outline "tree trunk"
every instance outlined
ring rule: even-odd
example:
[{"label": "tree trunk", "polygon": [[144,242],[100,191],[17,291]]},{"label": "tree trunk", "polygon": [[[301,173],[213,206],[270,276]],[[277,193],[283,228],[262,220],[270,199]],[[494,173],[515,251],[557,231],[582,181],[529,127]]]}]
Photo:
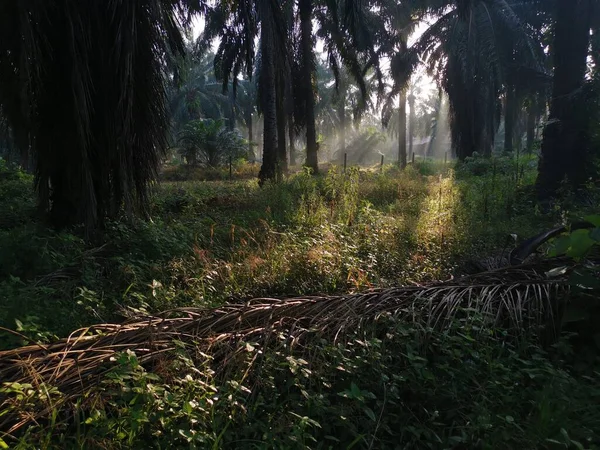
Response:
[{"label": "tree trunk", "polygon": [[414,135],[414,131],[416,119],[415,106],[415,96],[411,93],[408,97],[408,102],[410,110],[409,119],[408,131],[408,135],[409,155],[412,157],[414,151],[413,147]]},{"label": "tree trunk", "polygon": [[536,108],[537,99],[532,99],[528,107],[527,114],[527,136],[526,149],[529,154],[532,153],[535,140],[536,123],[537,119],[536,114],[537,113]]},{"label": "tree trunk", "polygon": [[579,184],[586,171],[585,136],[586,132],[585,128],[586,118],[582,116],[582,96],[578,94],[585,81],[590,31],[591,0],[558,0],[554,40],[554,60],[555,68],[549,122],[544,131],[537,183],[538,198],[542,200],[550,198],[555,195],[565,175],[575,185]]},{"label": "tree trunk", "polygon": [[406,93],[402,91],[399,97],[399,106],[398,141],[398,164],[401,169],[405,168],[407,164],[407,158],[406,125],[406,108],[407,102]]},{"label": "tree trunk", "polygon": [[277,70],[276,77],[276,102],[277,124],[277,153],[278,173],[287,173],[288,169],[287,160],[286,133],[287,112],[285,108],[285,94],[284,96],[285,81],[282,72]]},{"label": "tree trunk", "polygon": [[289,146],[289,162],[290,166],[295,166],[296,164],[296,157],[295,138],[292,120],[288,117],[288,124]]},{"label": "tree trunk", "polygon": [[250,114],[247,120],[248,134],[248,159],[253,161],[256,159],[254,154],[253,145],[253,124],[252,115]]},{"label": "tree trunk", "polygon": [[274,20],[269,0],[259,0],[259,7],[262,20],[261,27],[261,75],[260,82],[262,83],[260,100],[264,123],[263,130],[263,157],[261,169],[259,173],[259,182],[262,186],[266,180],[272,180],[276,178],[277,164],[277,135],[276,90],[274,60],[274,28],[273,24]]},{"label": "tree trunk", "polygon": [[340,100],[341,105],[339,109],[340,133],[340,153],[339,155],[341,163],[343,164],[344,156],[346,149],[346,93],[344,92],[341,97]]},{"label": "tree trunk", "polygon": [[513,152],[514,148],[514,141],[516,120],[517,98],[515,86],[512,82],[509,82],[507,86],[507,90],[505,108],[505,125],[504,148],[504,152]]},{"label": "tree trunk", "polygon": [[301,24],[301,37],[302,59],[301,69],[303,72],[302,76],[303,90],[307,94],[306,105],[306,146],[307,150],[306,161],[306,165],[312,169],[314,174],[318,174],[318,147],[316,139],[315,109],[315,101],[313,84],[314,72],[314,49],[312,31],[312,0],[299,0],[299,12]]}]

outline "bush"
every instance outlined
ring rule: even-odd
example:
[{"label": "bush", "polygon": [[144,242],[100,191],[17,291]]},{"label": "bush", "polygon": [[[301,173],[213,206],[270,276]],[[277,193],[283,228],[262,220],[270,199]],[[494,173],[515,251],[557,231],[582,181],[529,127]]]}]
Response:
[{"label": "bush", "polygon": [[23,172],[15,167],[11,167],[0,157],[0,230],[12,228],[23,224],[31,220],[33,216],[35,208],[35,202],[33,192],[33,177]]}]

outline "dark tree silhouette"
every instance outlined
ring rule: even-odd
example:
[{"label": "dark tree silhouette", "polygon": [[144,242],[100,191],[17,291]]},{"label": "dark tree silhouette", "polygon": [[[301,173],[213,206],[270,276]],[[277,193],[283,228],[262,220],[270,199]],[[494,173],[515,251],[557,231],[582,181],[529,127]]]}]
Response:
[{"label": "dark tree silhouette", "polygon": [[[84,222],[89,233],[99,226],[107,215],[115,215],[123,208],[129,213],[146,211],[148,185],[156,178],[158,167],[167,144],[166,133],[169,123],[163,74],[167,55],[184,51],[181,29],[189,24],[191,9],[187,2],[170,0],[96,1],[47,0],[32,2],[17,0],[3,0],[0,5],[0,102],[14,131],[17,144],[25,155],[31,150],[40,209],[49,213],[50,222],[57,228]],[[194,11],[202,9],[200,2],[194,1]]]},{"label": "dark tree silhouette", "polygon": [[558,0],[556,14],[554,39],[552,45],[555,70],[549,120],[544,132],[537,185],[539,199],[546,199],[554,195],[565,176],[576,186],[581,184],[585,179],[587,158],[586,153],[586,135],[585,98],[582,94],[587,66],[593,0]]}]

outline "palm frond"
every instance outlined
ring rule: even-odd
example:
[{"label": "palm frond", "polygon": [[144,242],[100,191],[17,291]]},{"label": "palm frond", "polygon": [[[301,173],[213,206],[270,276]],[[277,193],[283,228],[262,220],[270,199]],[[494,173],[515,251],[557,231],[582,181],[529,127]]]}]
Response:
[{"label": "palm frond", "polygon": [[[548,262],[506,268],[436,284],[395,288],[345,296],[295,298],[283,300],[263,298],[253,300],[241,305],[230,305],[208,310],[184,308],[166,312],[156,316],[140,317],[120,325],[102,324],[75,331],[67,338],[48,345],[32,345],[0,353],[0,376],[4,383],[17,382],[56,387],[62,394],[61,402],[72,401],[97,386],[97,380],[112,369],[115,354],[126,351],[134,351],[142,363],[150,364],[183,344],[193,350],[212,354],[218,363],[214,370],[223,376],[227,367],[227,361],[234,361],[233,355],[240,349],[240,342],[253,342],[265,349],[283,339],[298,351],[302,351],[302,343],[312,336],[338,343],[358,329],[372,326],[385,319],[419,323],[426,328],[444,328],[459,316],[465,321],[474,316],[486,318],[491,325],[502,326],[513,333],[520,334],[531,328],[555,326],[557,303],[568,291],[565,275],[548,279],[544,273],[557,262]],[[39,404],[36,410],[28,412],[24,419],[6,415],[0,419],[0,429],[10,433],[48,414],[51,409]],[[2,402],[14,402],[10,393],[2,395]]]}]

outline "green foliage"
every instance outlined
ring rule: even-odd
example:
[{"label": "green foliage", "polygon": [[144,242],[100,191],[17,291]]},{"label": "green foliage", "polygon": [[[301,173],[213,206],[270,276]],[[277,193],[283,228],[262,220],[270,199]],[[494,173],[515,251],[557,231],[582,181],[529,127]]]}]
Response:
[{"label": "green foliage", "polygon": [[35,203],[32,189],[33,183],[33,177],[23,172],[17,168],[13,168],[4,160],[0,157],[0,204],[2,207],[0,217],[0,230],[8,229],[23,224],[31,219],[33,214]]},{"label": "green foliage", "polygon": [[[259,189],[256,180],[167,182],[155,188],[151,198],[151,221],[116,221],[107,223],[103,240],[90,247],[77,234],[77,228],[57,234],[34,222],[0,230],[0,324],[21,334],[1,333],[0,347],[7,348],[34,341],[43,343],[91,323],[118,321],[130,315],[192,305],[206,307],[253,297],[337,293],[449,278],[463,259],[504,249],[507,233],[534,234],[576,211],[545,216],[535,210],[529,190],[535,168],[528,161],[503,158],[493,161],[472,159],[455,169],[420,160],[402,172],[387,166],[383,173],[333,167],[321,178],[302,173]],[[341,343],[311,338],[302,354],[290,352],[284,342],[267,349],[248,341],[223,379],[217,375],[218,361],[180,349],[149,366],[130,353],[116,357],[117,368],[101,381],[101,389],[81,398],[69,411],[56,409],[51,421],[26,430],[14,448],[30,448],[38,443],[47,448],[265,448],[323,448],[441,448],[578,448],[593,448],[600,426],[596,352],[586,353],[584,367],[580,369],[583,357],[565,341],[548,355],[535,346],[507,341],[500,330],[486,330],[478,323],[457,321],[449,333],[440,333],[382,319],[375,329],[358,330]],[[22,403],[5,404],[2,410],[35,408],[61,398],[51,386],[8,386]],[[24,193],[31,179],[11,174],[0,181],[0,191],[18,179]],[[260,370],[247,372],[251,360],[260,361]],[[588,342],[593,342],[595,332],[590,324]],[[240,163],[239,172],[249,169]]]},{"label": "green foliage", "polygon": [[565,234],[556,239],[549,251],[550,256],[566,255],[573,258],[580,260],[584,259],[587,255],[600,245],[600,215],[587,216],[585,220],[595,226],[589,229],[579,229]]},{"label": "green foliage", "polygon": [[187,123],[183,128],[178,137],[178,142],[181,147],[181,154],[186,158],[187,163],[193,165],[200,163],[209,167],[216,167],[223,164],[230,159],[236,160],[246,155],[247,149],[247,143],[237,131],[226,129],[223,120],[218,120],[207,119],[203,120],[193,120]]},{"label": "green foliage", "polygon": [[[151,374],[131,352],[115,356],[116,367],[101,381],[101,389],[73,405],[74,421],[57,411],[52,422],[29,427],[14,448],[25,449],[44,441],[48,448],[230,448],[253,449],[414,448],[418,449],[477,448],[594,448],[600,437],[600,393],[598,376],[580,379],[566,370],[560,358],[571,349],[565,341],[550,355],[534,346],[507,342],[501,331],[486,328],[477,320],[456,323],[452,329],[442,333],[381,319],[376,328],[360,329],[339,344],[315,338],[305,343],[306,355],[289,352],[283,341],[265,349],[252,342],[240,343],[240,351],[225,380],[215,375],[211,357],[175,352],[156,363]],[[43,404],[59,393],[49,388],[6,384],[3,389],[18,394],[12,407],[26,409],[36,403]],[[248,366],[258,357],[261,370],[248,373]]]},{"label": "green foliage", "polygon": [[[36,334],[66,336],[73,328],[96,322],[120,320],[132,309],[154,311],[186,305],[216,305],[228,300],[262,296],[289,296],[319,293],[338,293],[448,278],[461,260],[505,248],[507,234],[533,235],[555,219],[533,216],[531,199],[521,186],[532,182],[533,166],[519,162],[524,172],[516,185],[510,160],[501,163],[508,169],[475,176],[468,161],[454,172],[430,161],[419,161],[402,172],[389,165],[382,174],[350,168],[344,173],[334,166],[323,178],[301,173],[259,189],[256,180],[164,183],[153,190],[150,203],[151,221],[116,221],[107,223],[103,239],[91,248],[77,235],[78,229],[55,233],[34,222],[0,231],[0,326],[14,329],[18,319],[26,336],[37,340]],[[12,172],[0,182],[0,192],[17,183],[11,192],[28,197],[15,223],[25,223],[33,206],[29,177]],[[206,176],[206,169],[189,170],[167,168],[165,176]],[[2,334],[2,347],[11,347],[21,341],[14,335]],[[252,165],[239,163],[234,170],[239,178],[252,170]],[[8,210],[13,202],[13,195],[2,197],[1,209]],[[428,175],[442,169],[442,176]]]}]

